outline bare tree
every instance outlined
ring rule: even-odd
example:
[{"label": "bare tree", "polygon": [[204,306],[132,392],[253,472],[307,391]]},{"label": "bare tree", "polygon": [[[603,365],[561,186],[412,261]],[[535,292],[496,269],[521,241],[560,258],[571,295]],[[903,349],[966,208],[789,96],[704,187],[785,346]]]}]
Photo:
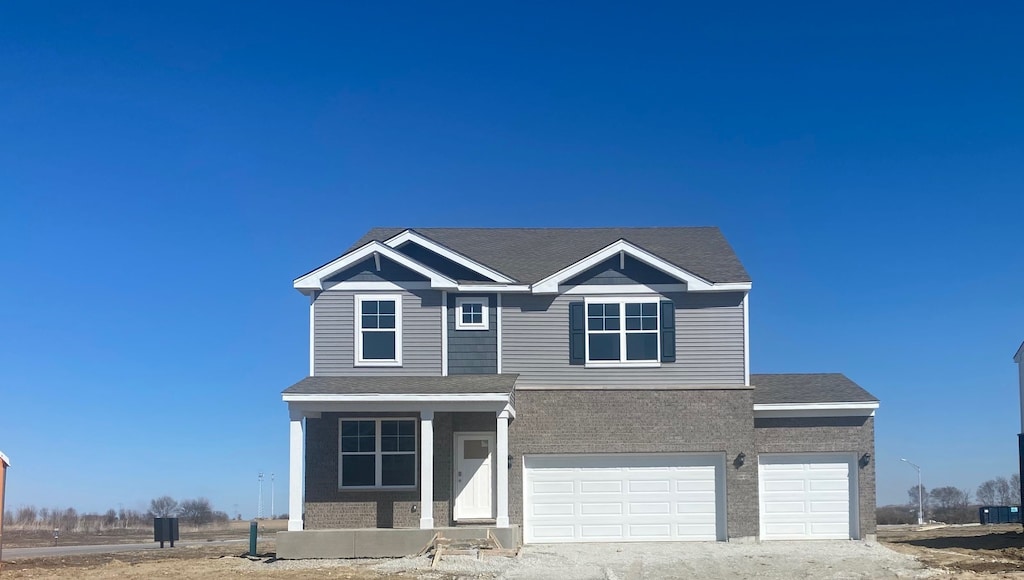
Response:
[{"label": "bare tree", "polygon": [[997,505],[997,499],[996,484],[995,480],[988,480],[983,483],[977,488],[975,496],[977,501],[980,505],[985,505],[990,506]]},{"label": "bare tree", "polygon": [[947,486],[933,489],[929,494],[934,506],[932,513],[935,519],[948,523],[963,523],[974,521],[977,515],[977,511],[968,507],[970,500],[970,493],[965,490],[961,490],[951,486]]},{"label": "bare tree", "polygon": [[1010,478],[1010,505],[1020,505],[1021,501],[1021,490],[1020,473],[1013,473]]},{"label": "bare tree", "polygon": [[1009,482],[1005,477],[999,476],[993,480],[995,485],[996,505],[1009,505],[1010,501],[1010,486]]},{"label": "bare tree", "polygon": [[178,509],[178,502],[169,496],[163,496],[158,498],[151,500],[149,513],[151,517],[169,517],[174,515]]},{"label": "bare tree", "polygon": [[38,515],[36,508],[33,506],[23,506],[18,508],[15,516],[10,520],[6,520],[12,523],[16,523],[23,526],[28,526],[36,523]]},{"label": "bare tree", "polygon": [[182,501],[179,512],[181,517],[187,522],[196,527],[209,523],[213,520],[213,511],[209,500],[205,498],[199,498]]},{"label": "bare tree", "polygon": [[914,485],[908,489],[909,504],[914,510],[916,512],[919,506],[919,498],[922,505],[923,516],[927,519],[928,515],[930,512],[930,504],[929,491],[925,486],[921,485],[921,492],[919,497],[918,485]]}]

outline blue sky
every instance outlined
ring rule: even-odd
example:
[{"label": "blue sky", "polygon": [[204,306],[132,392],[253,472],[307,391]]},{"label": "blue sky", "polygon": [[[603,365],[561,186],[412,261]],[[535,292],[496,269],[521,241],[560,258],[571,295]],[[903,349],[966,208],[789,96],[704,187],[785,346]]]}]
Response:
[{"label": "blue sky", "polygon": [[903,502],[917,475],[898,459],[907,456],[923,466],[926,486],[953,485],[973,490],[982,480],[1016,471],[1019,410],[1013,353],[1024,338],[1024,271],[1020,257],[1024,196],[1024,72],[1020,57],[1020,5],[939,3],[828,5],[527,3],[392,4],[243,2],[105,3],[24,2],[4,5],[0,25],[0,448],[12,458],[8,505],[143,508],[155,495],[208,496],[219,509],[255,515],[258,471],[277,474],[276,511],[286,510],[287,413],[278,393],[307,372],[307,301],[289,286],[292,278],[336,256],[372,225],[471,226],[718,225],[753,275],[750,339],[754,372],[844,372],[880,398],[876,454],[879,503]]}]

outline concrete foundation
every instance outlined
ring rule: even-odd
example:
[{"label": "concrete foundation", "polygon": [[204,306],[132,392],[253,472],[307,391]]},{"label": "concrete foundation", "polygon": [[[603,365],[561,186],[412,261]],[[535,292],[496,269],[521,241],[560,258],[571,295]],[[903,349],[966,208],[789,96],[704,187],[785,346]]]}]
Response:
[{"label": "concrete foundation", "polygon": [[400,557],[419,553],[432,538],[435,533],[441,533],[444,537],[454,539],[486,539],[488,529],[505,548],[521,546],[521,530],[519,526],[504,528],[481,526],[428,529],[385,529],[381,528],[291,531],[276,533],[277,557],[283,559]]}]

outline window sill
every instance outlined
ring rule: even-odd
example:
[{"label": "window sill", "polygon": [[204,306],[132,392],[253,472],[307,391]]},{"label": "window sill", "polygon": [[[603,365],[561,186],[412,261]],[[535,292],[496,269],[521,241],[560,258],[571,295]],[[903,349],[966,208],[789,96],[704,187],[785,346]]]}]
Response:
[{"label": "window sill", "polygon": [[418,489],[418,485],[414,485],[410,486],[338,486],[338,491],[413,491]]},{"label": "window sill", "polygon": [[455,330],[460,331],[486,331],[490,328],[486,325],[473,326],[461,325],[456,325]]},{"label": "window sill", "polygon": [[402,367],[402,361],[377,361],[373,360],[367,361],[362,361],[358,360],[354,362],[354,367]]},{"label": "window sill", "polygon": [[637,361],[625,362],[611,361],[607,362],[601,361],[585,362],[585,368],[657,368],[662,366],[662,363],[658,361]]}]

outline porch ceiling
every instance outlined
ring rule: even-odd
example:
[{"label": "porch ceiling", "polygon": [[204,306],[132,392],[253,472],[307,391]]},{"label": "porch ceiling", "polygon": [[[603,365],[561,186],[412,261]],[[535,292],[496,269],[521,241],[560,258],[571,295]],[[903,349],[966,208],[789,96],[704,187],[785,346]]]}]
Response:
[{"label": "porch ceiling", "polygon": [[310,376],[285,389],[282,395],[375,395],[428,395],[451,394],[511,394],[519,374],[506,373],[489,375],[421,376],[353,376],[349,377],[333,376]]}]

